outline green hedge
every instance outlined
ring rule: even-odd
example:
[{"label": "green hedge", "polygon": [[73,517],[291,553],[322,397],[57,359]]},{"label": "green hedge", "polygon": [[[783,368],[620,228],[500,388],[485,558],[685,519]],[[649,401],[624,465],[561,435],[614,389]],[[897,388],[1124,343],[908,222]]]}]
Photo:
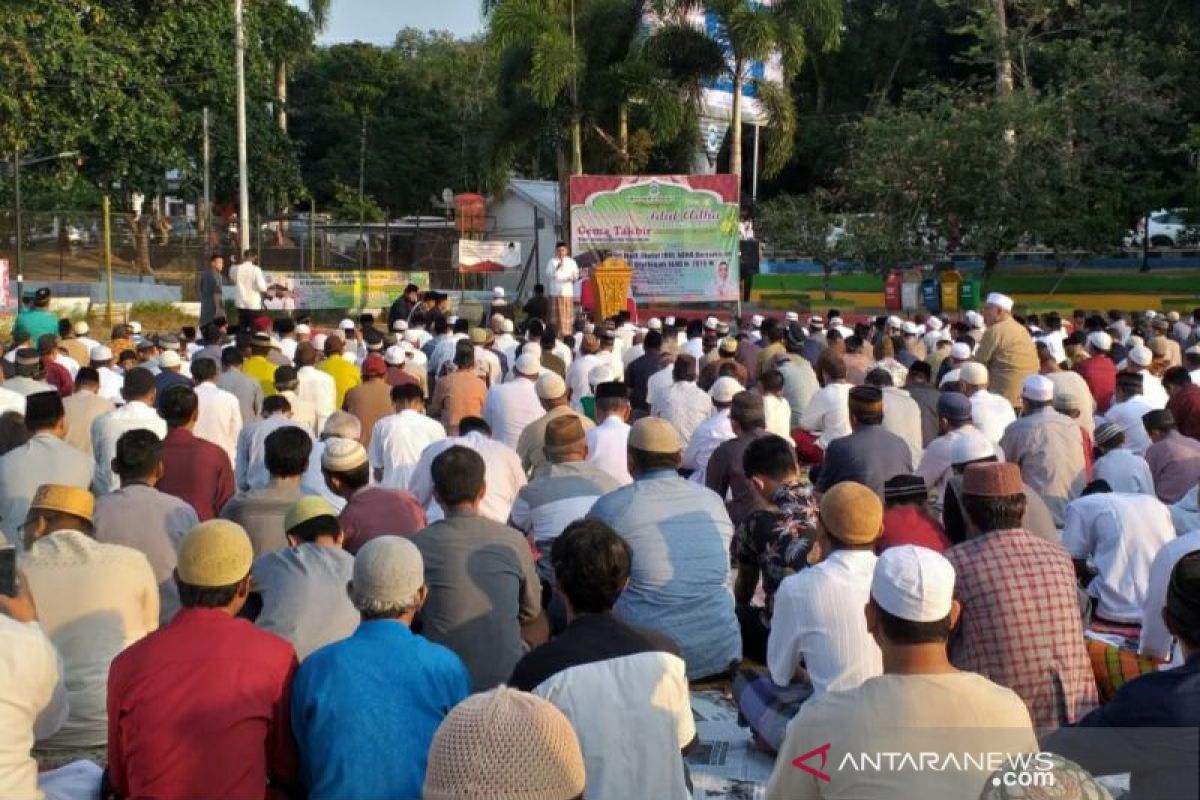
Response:
[{"label": "green hedge", "polygon": [[[1001,272],[992,278],[990,289],[1010,293],[1032,294],[1043,293],[1084,294],[1117,292],[1138,294],[1173,295],[1182,302],[1200,295],[1200,276],[1176,275],[1156,275],[1152,273],[1052,274],[1005,274]],[[762,291],[776,293],[824,293],[825,278],[820,275],[758,275],[753,277],[753,288]],[[836,275],[830,277],[830,289],[835,292],[883,292],[883,278],[878,275],[860,274]],[[980,280],[979,276],[967,274],[966,280]]]}]

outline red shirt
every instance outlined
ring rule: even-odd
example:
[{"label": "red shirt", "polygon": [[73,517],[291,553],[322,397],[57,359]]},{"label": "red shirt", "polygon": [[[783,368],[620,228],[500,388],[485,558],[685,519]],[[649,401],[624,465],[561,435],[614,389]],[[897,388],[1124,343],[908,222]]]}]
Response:
[{"label": "red shirt", "polygon": [[1176,420],[1179,432],[1186,436],[1200,440],[1200,386],[1192,384],[1187,386],[1181,391],[1171,397],[1166,407]]},{"label": "red shirt", "polygon": [[178,497],[193,507],[201,522],[217,517],[221,509],[236,492],[233,469],[224,450],[212,443],[194,436],[191,431],[184,428],[177,428],[168,432],[164,440],[162,463],[165,473],[155,488],[161,491]]},{"label": "red shirt", "polygon": [[267,787],[293,788],[297,781],[297,755],[289,720],[290,686],[298,663],[291,644],[219,609],[185,608],[169,624],[127,648],[112,661],[108,685],[108,775],[115,791],[125,798],[225,798],[229,800],[259,800],[279,794]]},{"label": "red shirt", "polygon": [[73,381],[68,370],[56,361],[44,356],[40,359],[45,369],[45,381],[56,388],[61,396],[65,398],[73,394],[74,388]]},{"label": "red shirt", "polygon": [[345,536],[343,547],[347,552],[354,554],[371,539],[384,535],[397,535],[406,536],[421,530],[427,526],[425,511],[415,496],[406,491],[367,485],[352,495],[338,519]]},{"label": "red shirt", "polygon": [[1102,355],[1095,355],[1076,364],[1074,370],[1083,377],[1097,404],[1097,411],[1102,413],[1108,410],[1112,403],[1116,384],[1116,366],[1110,357]]},{"label": "red shirt", "polygon": [[949,548],[951,544],[941,524],[919,508],[912,506],[899,506],[886,509],[883,520],[883,532],[876,546],[876,552],[880,553],[889,548],[904,545],[913,545],[927,548],[939,553]]}]

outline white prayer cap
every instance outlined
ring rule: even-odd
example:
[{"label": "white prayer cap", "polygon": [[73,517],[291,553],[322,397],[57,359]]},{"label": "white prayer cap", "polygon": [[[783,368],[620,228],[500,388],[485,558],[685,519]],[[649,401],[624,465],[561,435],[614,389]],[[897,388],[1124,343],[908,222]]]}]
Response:
[{"label": "white prayer cap", "polygon": [[501,322],[501,333],[511,334],[514,332],[515,328],[513,320],[506,318]]},{"label": "white prayer cap", "polygon": [[450,326],[454,326],[458,320],[458,316],[447,316],[447,322]]},{"label": "white prayer cap", "polygon": [[984,326],[984,321],[981,315],[974,311],[967,311],[964,317],[972,329],[982,329]]},{"label": "white prayer cap", "polygon": [[1087,340],[1088,345],[1101,352],[1110,352],[1113,342],[1111,335],[1102,331],[1097,331],[1088,335]]},{"label": "white prayer cap", "polygon": [[971,356],[971,346],[964,342],[955,342],[951,348],[950,357],[959,360],[968,360]]},{"label": "white prayer cap", "polygon": [[611,366],[607,364],[602,364],[593,368],[588,372],[587,379],[590,386],[593,390],[602,383],[612,382],[615,378],[614,372]]},{"label": "white prayer cap", "polygon": [[899,316],[892,315],[887,318],[886,323],[886,328],[894,328],[898,329],[902,327],[903,321]]},{"label": "white prayer cap", "polygon": [[838,316],[830,317],[829,323],[831,326],[836,327],[843,325],[844,321],[842,317]]},{"label": "white prayer cap", "polygon": [[142,331],[142,326],[140,322],[135,321],[131,321],[128,325],[133,335],[140,335]]},{"label": "white prayer cap", "polygon": [[666,325],[670,326],[674,326],[676,322],[676,318],[673,316],[667,316],[664,321]]},{"label": "white prayer cap", "polygon": [[1158,315],[1155,310],[1148,310],[1143,314],[1146,318],[1151,320],[1155,319]]},{"label": "white prayer cap", "polygon": [[939,388],[960,381],[960,369],[951,369],[944,375],[939,383]]},{"label": "white prayer cap", "polygon": [[405,332],[408,328],[408,324],[406,320],[398,319],[393,322],[392,326],[392,330],[398,332]]},{"label": "white prayer cap", "polygon": [[535,390],[540,400],[556,400],[564,396],[567,392],[567,387],[565,381],[556,372],[548,371],[539,377],[535,385]]},{"label": "white prayer cap", "polygon": [[1014,305],[1012,298],[997,292],[991,292],[986,299],[985,304],[997,307],[1005,311],[1011,311]]},{"label": "white prayer cap", "polygon": [[90,329],[87,322],[81,320],[73,324],[73,333],[77,336],[84,336],[88,334]]},{"label": "white prayer cap", "polygon": [[407,538],[400,536],[378,536],[365,544],[355,555],[350,593],[352,601],[364,607],[370,603],[381,603],[399,606],[410,604],[424,584],[424,567],[420,550]]},{"label": "white prayer cap", "polygon": [[751,318],[751,322],[752,326],[756,327],[760,327],[764,321],[764,317],[758,314],[754,314]]},{"label": "white prayer cap", "polygon": [[539,375],[541,370],[541,365],[539,356],[525,351],[521,356],[517,358],[514,367],[516,372],[519,374],[532,377]]},{"label": "white prayer cap", "polygon": [[1185,353],[1188,354],[1200,355],[1200,345],[1193,345],[1185,350]]},{"label": "white prayer cap", "polygon": [[926,623],[942,621],[950,614],[956,575],[953,567],[944,556],[928,548],[911,545],[903,545],[889,548],[880,554],[874,568],[870,595],[877,605],[892,616],[911,622]]},{"label": "white prayer cap", "polygon": [[822,316],[818,315],[811,315],[809,319],[809,325],[813,327],[817,328],[821,327],[824,323]]},{"label": "white prayer cap", "polygon": [[169,369],[177,368],[181,366],[181,359],[178,352],[171,350],[164,350],[159,357],[159,364],[162,368]]},{"label": "white prayer cap", "polygon": [[504,287],[498,286],[492,288],[492,292],[495,298],[505,298],[505,291]]},{"label": "white prayer cap", "polygon": [[298,336],[309,336],[311,333],[311,329],[309,325],[301,323],[297,325],[294,332]]},{"label": "white prayer cap", "polygon": [[338,327],[339,330],[350,330],[355,329],[356,325],[351,319],[347,318],[343,318],[339,324]]},{"label": "white prayer cap", "polygon": [[1022,387],[1022,397],[1035,402],[1052,402],[1054,397],[1054,383],[1048,378],[1042,375],[1031,375],[1024,380]]},{"label": "white prayer cap", "polygon": [[653,317],[648,320],[647,325],[647,330],[662,330],[662,323],[657,317]]},{"label": "white prayer cap", "polygon": [[901,326],[902,333],[909,335],[916,335],[918,331],[917,325],[913,322],[909,321],[905,321]]},{"label": "white prayer cap", "polygon": [[1148,367],[1153,359],[1153,354],[1146,346],[1138,346],[1131,349],[1128,353],[1128,360],[1139,367]]},{"label": "white prayer cap", "polygon": [[943,325],[942,321],[937,317],[935,316],[928,319],[926,324],[930,331],[938,331],[942,329]]},{"label": "white prayer cap", "polygon": [[589,334],[594,334],[596,330],[596,325],[592,322],[586,322],[584,325],[584,333]]},{"label": "white prayer cap", "polygon": [[975,429],[969,430],[961,430],[959,435],[954,441],[951,448],[951,464],[955,466],[997,456],[996,449],[992,442],[981,432]]},{"label": "white prayer cap", "polygon": [[366,451],[358,441],[346,438],[335,437],[326,440],[325,447],[322,457],[322,468],[331,472],[347,472],[355,469],[366,463],[368,459]]},{"label": "white prayer cap", "polygon": [[987,384],[989,380],[989,374],[985,365],[977,362],[966,362],[960,369],[960,381],[970,386],[982,386]]},{"label": "white prayer cap", "polygon": [[394,345],[387,348],[384,352],[384,358],[386,363],[390,365],[398,366],[404,363],[405,349],[400,345]]},{"label": "white prayer cap", "polygon": [[729,376],[724,376],[717,379],[712,386],[709,391],[710,396],[713,401],[719,403],[732,403],[734,396],[746,389],[734,378]]},{"label": "white prayer cap", "polygon": [[89,354],[90,360],[94,362],[102,362],[111,360],[113,358],[113,354],[111,350],[108,346],[100,345],[92,348]]},{"label": "white prayer cap", "polygon": [[1141,336],[1134,335],[1130,335],[1125,343],[1129,349],[1144,346],[1145,342]]},{"label": "white prayer cap", "polygon": [[315,349],[322,352],[328,337],[325,333],[320,333],[313,336],[312,343]]},{"label": "white prayer cap", "polygon": [[789,322],[799,322],[799,316],[797,312],[793,311],[789,311],[785,313],[785,321]]},{"label": "white prayer cap", "polygon": [[705,319],[704,326],[705,328],[711,330],[716,330],[719,320],[714,316],[710,316]]}]

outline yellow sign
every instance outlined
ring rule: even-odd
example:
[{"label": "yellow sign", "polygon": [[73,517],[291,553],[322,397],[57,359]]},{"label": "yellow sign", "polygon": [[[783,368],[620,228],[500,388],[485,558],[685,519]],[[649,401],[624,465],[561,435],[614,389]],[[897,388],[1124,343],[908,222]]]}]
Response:
[{"label": "yellow sign", "polygon": [[633,270],[623,258],[609,257],[594,271],[599,319],[607,319],[626,309],[633,274]]}]

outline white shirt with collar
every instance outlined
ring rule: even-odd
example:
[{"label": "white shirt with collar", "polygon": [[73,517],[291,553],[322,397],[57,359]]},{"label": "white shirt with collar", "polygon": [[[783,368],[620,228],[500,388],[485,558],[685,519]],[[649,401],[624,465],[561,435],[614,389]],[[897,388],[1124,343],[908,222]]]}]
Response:
[{"label": "white shirt with collar", "polygon": [[680,381],[674,383],[659,394],[657,404],[654,408],[654,414],[671,423],[679,435],[681,443],[685,449],[699,426],[712,415],[713,405],[710,396],[693,381]]},{"label": "white shirt with collar", "polygon": [[1168,508],[1154,497],[1138,494],[1100,493],[1078,498],[1067,505],[1062,537],[1063,548],[1076,560],[1090,560],[1099,571],[1088,586],[1088,593],[1097,600],[1097,614],[1107,621],[1140,624],[1150,581],[1151,564],[1160,549],[1175,536]]},{"label": "white shirt with collar", "polygon": [[237,456],[235,460],[235,477],[238,491],[245,491],[265,488],[272,479],[265,463],[265,440],[269,434],[283,427],[291,426],[307,432],[303,426],[299,425],[283,413],[277,413],[266,418],[244,426],[238,436],[237,449]]},{"label": "white shirt with collar", "polygon": [[973,424],[994,443],[998,444],[1008,426],[1016,420],[1015,410],[1010,402],[1004,397],[981,389],[969,398],[971,404]]},{"label": "white shirt with collar", "polygon": [[1136,395],[1126,400],[1114,403],[1103,415],[1097,418],[1097,425],[1107,422],[1117,424],[1125,434],[1126,446],[1132,452],[1143,457],[1152,443],[1142,421],[1144,414],[1156,409],[1141,395]]},{"label": "white shirt with collar", "polygon": [[235,294],[235,304],[238,309],[259,310],[263,308],[263,294],[267,292],[268,286],[262,269],[257,265],[251,262],[242,262],[231,267],[230,276],[234,284]]},{"label": "white shirt with collar", "polygon": [[580,270],[575,260],[570,255],[562,258],[554,257],[549,260],[547,268],[549,275],[547,294],[551,297],[575,297],[575,282],[580,276]]},{"label": "white shirt with collar", "polygon": [[30,753],[36,741],[48,738],[60,729],[68,718],[68,698],[62,678],[63,669],[60,656],[38,622],[22,623],[0,613],[0,732],[0,798],[38,798],[38,762]]},{"label": "white shirt with collar", "polygon": [[480,515],[507,525],[513,504],[521,488],[526,485],[527,479],[517,451],[475,430],[466,436],[448,437],[426,447],[412,473],[409,483],[409,491],[426,507],[428,524],[444,519],[444,511],[434,498],[431,465],[435,457],[456,444],[476,451],[485,463],[486,492],[479,509]]},{"label": "white shirt with collar", "polygon": [[702,359],[704,354],[703,349],[703,337],[694,337],[687,339],[682,348],[684,353],[693,357],[698,361]]},{"label": "white shirt with collar", "polygon": [[55,361],[65,368],[68,372],[73,381],[74,380],[80,368],[79,362],[64,353],[58,353],[55,358]]},{"label": "white shirt with collar", "polygon": [[382,470],[381,487],[407,490],[411,476],[426,446],[446,438],[446,431],[440,422],[412,409],[405,409],[397,413],[383,417],[376,422],[372,431],[369,449],[370,464],[373,470]]},{"label": "white shirt with collar", "polygon": [[789,686],[802,660],[812,681],[814,695],[857,688],[866,680],[883,673],[882,652],[867,629],[863,610],[868,602],[876,557],[871,550],[839,550],[832,551],[822,562],[783,579],[776,593],[767,650],[767,662],[773,682],[780,686]]},{"label": "white shirt with collar", "polygon": [[673,369],[673,364],[668,364],[651,375],[647,382],[646,398],[652,414],[660,416],[655,409],[661,405],[663,394],[674,384]]},{"label": "white shirt with collar", "polygon": [[160,439],[166,438],[167,424],[154,408],[139,400],[135,400],[98,417],[93,421],[92,432],[93,450],[95,457],[95,475],[93,481],[93,492],[97,495],[102,495],[120,486],[119,477],[111,470],[111,462],[115,455],[116,444],[121,435],[130,430],[145,429],[152,431]]},{"label": "white shirt with collar", "polygon": [[335,379],[329,374],[310,365],[297,369],[298,384],[297,395],[313,405],[316,411],[318,433],[323,429],[325,422],[336,410],[336,400],[337,392]]},{"label": "white shirt with collar", "polygon": [[1149,580],[1142,611],[1142,625],[1139,649],[1140,654],[1160,659],[1171,657],[1169,666],[1180,666],[1183,662],[1181,648],[1173,646],[1174,639],[1162,618],[1172,571],[1182,557],[1200,549],[1200,530],[1195,530],[1171,539],[1158,550],[1151,564]]},{"label": "white shirt with collar", "polygon": [[97,369],[100,382],[99,395],[112,401],[116,404],[123,404],[124,400],[121,393],[124,379],[122,374],[110,367],[105,366]]},{"label": "white shirt with collar", "polygon": [[11,411],[19,414],[24,415],[26,410],[26,395],[13,391],[0,385],[0,414]]},{"label": "white shirt with collar", "polygon": [[883,387],[883,405],[884,409],[883,428],[895,434],[905,441],[910,450],[912,463],[916,464],[920,461],[923,450],[923,439],[920,408],[907,391],[896,387]]},{"label": "white shirt with collar", "polygon": [[801,413],[800,427],[809,433],[817,435],[816,445],[823,450],[827,448],[830,442],[851,433],[848,402],[850,390],[854,387],[846,381],[826,385],[814,394],[808,406]]},{"label": "white shirt with collar", "polygon": [[713,454],[721,444],[735,437],[732,427],[729,407],[715,411],[696,428],[684,451],[681,466],[694,471],[688,480],[705,485],[707,465]]},{"label": "white shirt with collar", "polygon": [[1124,447],[1120,447],[1109,451],[1093,462],[1093,480],[1105,480],[1113,492],[1141,494],[1156,496],[1153,476],[1149,466],[1143,457]]},{"label": "white shirt with collar", "polygon": [[555,346],[551,349],[552,354],[556,356],[562,360],[565,367],[569,367],[573,363],[574,356],[570,347],[560,339],[556,341]]},{"label": "white shirt with collar", "polygon": [[571,391],[571,405],[577,411],[583,413],[582,398],[592,394],[588,376],[592,369],[604,363],[598,354],[584,354],[573,361],[566,371],[566,381]]},{"label": "white shirt with collar", "polygon": [[243,426],[240,403],[235,395],[219,387],[212,381],[206,381],[196,386],[195,391],[198,401],[198,413],[197,420],[193,428],[193,434],[221,447],[229,457],[231,466],[236,462],[238,436]]},{"label": "white shirt with collar", "polygon": [[632,483],[633,479],[628,470],[628,458],[627,454],[628,438],[631,426],[616,415],[609,415],[600,423],[585,433],[588,451],[587,461],[591,463],[615,479],[622,486]]},{"label": "white shirt with collar", "polygon": [[491,428],[494,439],[515,450],[521,434],[528,425],[542,416],[545,412],[536,393],[535,382],[525,377],[517,376],[508,382],[493,386],[488,390],[482,415]]}]

